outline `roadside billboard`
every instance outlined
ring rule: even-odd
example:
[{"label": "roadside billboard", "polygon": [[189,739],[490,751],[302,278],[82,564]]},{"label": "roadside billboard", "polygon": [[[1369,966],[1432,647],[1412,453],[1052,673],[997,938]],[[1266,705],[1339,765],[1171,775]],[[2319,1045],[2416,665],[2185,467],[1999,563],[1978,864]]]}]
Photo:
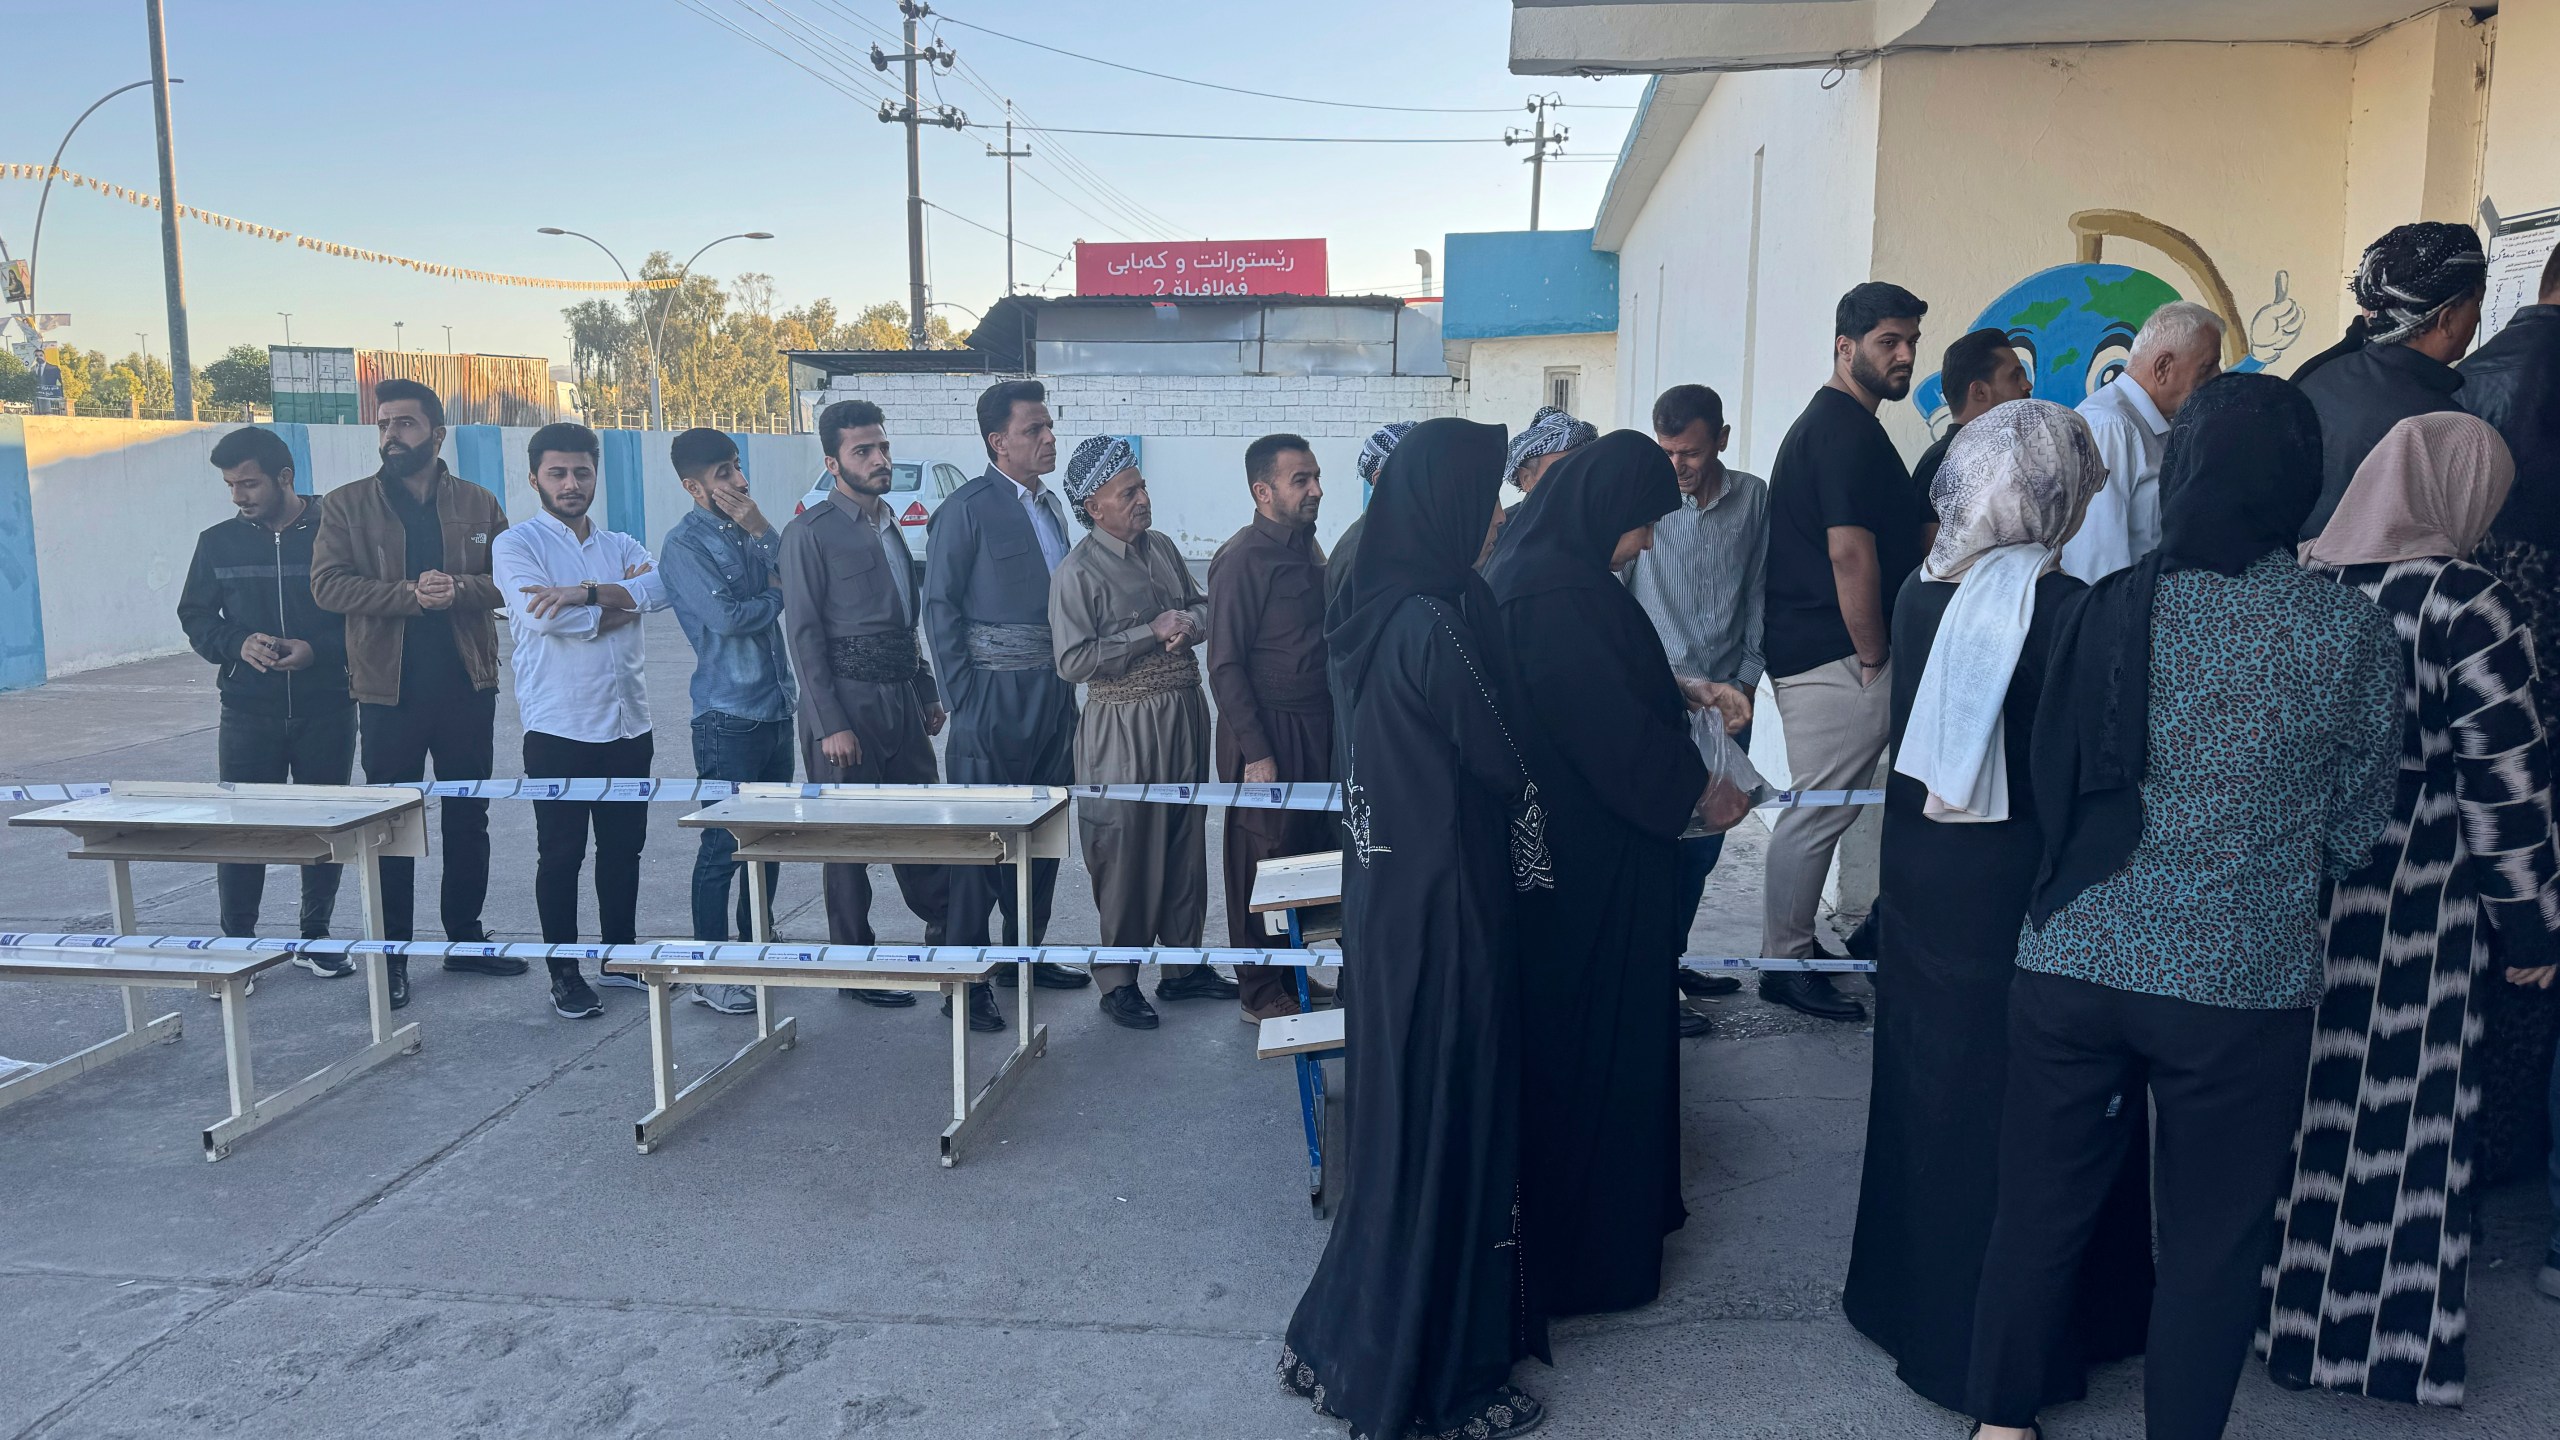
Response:
[{"label": "roadside billboard", "polygon": [[1329,293],[1326,240],[1302,239],[1152,243],[1079,241],[1076,245],[1077,294],[1081,296],[1132,296],[1174,299],[1285,295],[1324,295]]}]

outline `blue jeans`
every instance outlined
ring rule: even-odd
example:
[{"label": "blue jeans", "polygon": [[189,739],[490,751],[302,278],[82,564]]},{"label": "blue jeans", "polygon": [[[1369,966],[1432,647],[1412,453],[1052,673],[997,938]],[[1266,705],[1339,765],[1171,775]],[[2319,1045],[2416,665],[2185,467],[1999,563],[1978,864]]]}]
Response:
[{"label": "blue jeans", "polygon": [[[699,778],[746,782],[790,782],[796,777],[792,720],[757,721],[718,711],[704,711],[693,718],[692,733],[695,764]],[[693,939],[709,941],[730,940],[729,917],[736,837],[726,829],[704,829],[692,879]],[[735,904],[736,939],[754,935],[748,886],[740,882]],[[767,895],[772,896],[781,866],[768,862],[765,867]]]},{"label": "blue jeans", "polygon": [[[1682,929],[1684,937],[1695,920],[1707,879],[1718,864],[1725,841],[1725,834],[1720,834],[1684,839],[1677,842],[1680,862],[1679,894],[1684,897],[1679,910],[1684,918]],[[1747,726],[1732,739],[1747,750],[1751,736],[1751,726]]]}]

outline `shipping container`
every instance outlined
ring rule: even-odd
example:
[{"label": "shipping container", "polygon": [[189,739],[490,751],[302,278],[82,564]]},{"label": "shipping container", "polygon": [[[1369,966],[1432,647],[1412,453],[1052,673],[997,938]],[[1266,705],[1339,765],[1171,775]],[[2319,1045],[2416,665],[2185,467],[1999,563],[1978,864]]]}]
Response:
[{"label": "shipping container", "polygon": [[438,392],[449,425],[478,424],[537,427],[558,418],[556,395],[548,360],[539,357],[362,350],[354,352],[359,423],[372,424],[375,418],[373,387],[382,379],[397,377],[415,380]]},{"label": "shipping container", "polygon": [[355,352],[346,347],[282,346],[270,346],[271,381],[275,421],[286,423],[353,424],[359,421]]}]

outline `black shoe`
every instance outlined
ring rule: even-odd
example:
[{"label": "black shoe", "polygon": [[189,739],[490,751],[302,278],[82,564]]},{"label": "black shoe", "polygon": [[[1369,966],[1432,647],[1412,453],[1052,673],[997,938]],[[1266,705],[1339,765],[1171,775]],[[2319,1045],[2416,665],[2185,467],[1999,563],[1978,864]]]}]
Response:
[{"label": "black shoe", "polygon": [[1684,1039],[1704,1037],[1712,1032],[1713,1026],[1709,1017],[1676,1002],[1674,1009],[1678,1037]]},{"label": "black shoe", "polygon": [[1865,1006],[1855,999],[1839,994],[1830,975],[1822,972],[1763,972],[1757,992],[1762,1000],[1778,1004],[1815,1018],[1839,1021],[1863,1020],[1866,1016]]},{"label": "black shoe", "polygon": [[[974,1031],[997,1032],[1006,1029],[1004,1017],[998,1008],[988,982],[978,981],[969,983],[969,1028]],[[942,1002],[941,1013],[947,1019],[951,1014],[951,1002],[947,994]]]},{"label": "black shoe", "polygon": [[601,1003],[594,991],[580,974],[574,962],[554,962],[551,974],[551,996],[555,1013],[563,1019],[593,1018],[602,1015]]},{"label": "black shoe", "polygon": [[1844,949],[1848,957],[1872,962],[1878,958],[1879,908],[1870,910],[1860,923],[1844,940]]},{"label": "black shoe", "polygon": [[321,978],[344,978],[354,973],[354,965],[343,955],[302,951],[295,954],[291,963]]},{"label": "black shoe", "polygon": [[[1084,988],[1092,983],[1090,975],[1083,971],[1065,965],[1048,962],[1033,962],[1033,984],[1040,988],[1067,990]],[[997,967],[993,983],[1006,988],[1016,988],[1018,984],[1017,966],[1010,962]]]},{"label": "black shoe", "polygon": [[410,995],[406,956],[393,956],[385,958],[388,986],[388,1002],[390,1008],[396,1010],[404,1007],[409,1003]]},{"label": "black shoe", "polygon": [[529,966],[526,960],[514,957],[461,955],[447,955],[443,962],[443,969],[450,972],[467,972],[500,977],[517,976],[527,973]]},{"label": "black shoe", "polygon": [[1153,1030],[1159,1026],[1159,1017],[1133,982],[1113,989],[1100,996],[1100,1008],[1105,1017],[1124,1027],[1141,1030]]},{"label": "black shoe", "polygon": [[1729,974],[1709,974],[1683,967],[1675,971],[1675,982],[1679,993],[1694,998],[1712,998],[1734,994],[1742,989],[1740,977]]},{"label": "black shoe", "polygon": [[904,1008],[914,1006],[917,1002],[914,992],[902,990],[869,989],[849,987],[840,987],[839,993],[870,1005],[882,1008]]},{"label": "black shoe", "polygon": [[1167,1002],[1194,999],[1234,1000],[1240,997],[1240,985],[1221,976],[1212,966],[1200,964],[1181,973],[1163,975],[1155,988],[1155,998]]}]

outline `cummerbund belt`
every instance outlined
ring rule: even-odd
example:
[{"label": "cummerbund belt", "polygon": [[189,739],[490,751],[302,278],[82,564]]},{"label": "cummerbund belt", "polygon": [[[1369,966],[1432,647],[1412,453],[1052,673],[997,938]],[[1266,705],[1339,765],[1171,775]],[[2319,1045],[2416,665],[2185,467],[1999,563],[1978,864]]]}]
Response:
[{"label": "cummerbund belt", "polygon": [[1178,653],[1159,649],[1142,654],[1123,675],[1115,679],[1095,679],[1088,682],[1088,700],[1099,704],[1129,703],[1200,686],[1200,671],[1196,658],[1187,650]]},{"label": "cummerbund belt", "polygon": [[970,623],[965,629],[965,642],[971,664],[978,668],[997,671],[1046,669],[1054,667],[1055,661],[1051,629],[1045,624],[1016,623],[998,624]]},{"label": "cummerbund belt", "polygon": [[1310,674],[1291,669],[1286,671],[1251,665],[1249,672],[1256,702],[1267,709],[1297,711],[1329,711],[1331,707],[1329,687],[1322,669]]},{"label": "cummerbund belt", "polygon": [[897,684],[912,681],[924,666],[913,631],[903,630],[860,636],[831,638],[827,643],[827,661],[833,675],[842,678],[881,684]]}]

